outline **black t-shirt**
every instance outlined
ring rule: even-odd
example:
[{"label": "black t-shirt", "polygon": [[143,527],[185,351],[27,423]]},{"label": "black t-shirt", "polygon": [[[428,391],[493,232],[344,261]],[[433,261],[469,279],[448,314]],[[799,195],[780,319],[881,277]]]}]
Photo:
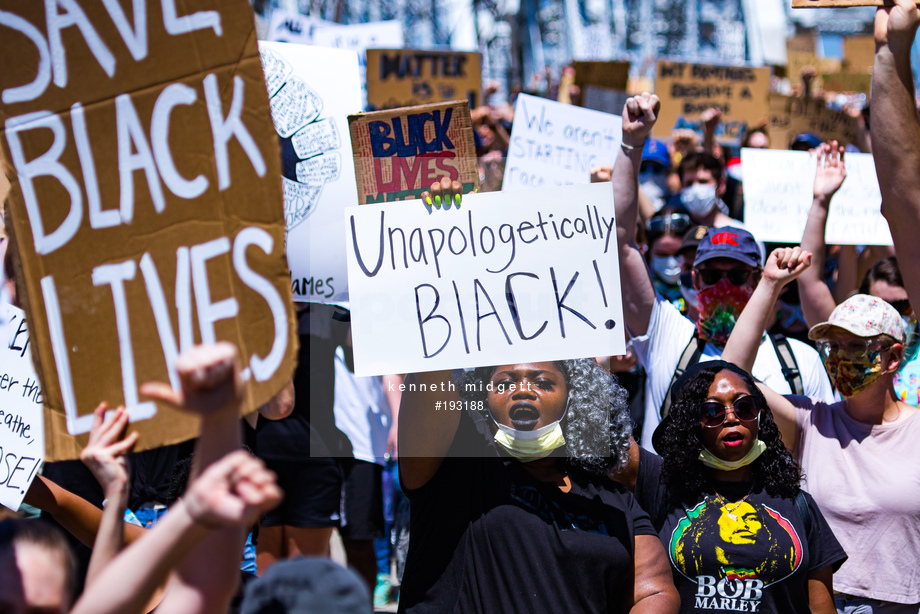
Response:
[{"label": "black t-shirt", "polygon": [[[661,468],[663,464],[661,457],[639,446],[639,464],[634,491],[634,495],[641,508],[648,513],[656,530],[661,529],[660,525],[663,521],[663,508],[667,503],[667,494],[666,488],[660,481]],[[656,515],[662,516],[660,519]]]},{"label": "black t-shirt", "polygon": [[681,613],[732,613],[736,612],[809,613],[808,577],[831,565],[835,570],[845,561],[846,555],[811,496],[805,494],[812,518],[810,531],[806,534],[804,521],[794,499],[782,499],[771,496],[760,488],[750,492],[750,483],[714,482],[714,488],[723,498],[711,495],[690,506],[679,505],[670,511],[659,534],[671,562],[675,584],[681,596]]},{"label": "black t-shirt", "polygon": [[486,453],[478,457],[461,458],[449,453],[432,479],[421,488],[407,493],[411,505],[409,549],[401,589],[399,611],[416,613],[483,612],[520,613],[545,612],[626,612],[632,592],[634,536],[656,534],[646,514],[639,508],[631,494],[622,485],[578,471],[569,471],[572,489],[565,494],[554,484],[536,480],[515,460],[500,454],[490,433],[463,412],[451,450],[469,450],[477,445]]},{"label": "black t-shirt", "polygon": [[294,408],[290,416],[280,420],[269,420],[259,417],[255,431],[245,425],[246,443],[261,458],[284,461],[303,461],[311,457],[352,456],[350,440],[335,426],[334,409],[334,357],[336,348],[345,341],[349,324],[335,318],[337,308],[329,305],[311,304],[298,315],[299,348],[298,364],[293,377],[295,396]]}]

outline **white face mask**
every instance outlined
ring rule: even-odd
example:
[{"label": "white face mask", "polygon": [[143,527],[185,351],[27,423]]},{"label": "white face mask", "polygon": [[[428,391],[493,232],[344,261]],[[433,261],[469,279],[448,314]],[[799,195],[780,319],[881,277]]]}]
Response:
[{"label": "white face mask", "polygon": [[668,284],[675,285],[679,283],[681,270],[681,264],[679,258],[672,256],[652,256],[651,268],[661,280]]},{"label": "white face mask", "polygon": [[552,451],[565,445],[561,422],[565,418],[570,402],[569,400],[560,419],[540,428],[528,431],[519,430],[502,424],[497,421],[489,414],[498,429],[493,439],[500,445],[512,456],[522,462],[528,462],[544,458],[549,455]]},{"label": "white face mask", "polygon": [[682,190],[680,196],[681,202],[687,209],[693,217],[699,219],[703,218],[709,214],[717,204],[719,200],[716,195],[716,187],[712,185],[698,184],[694,184]]}]

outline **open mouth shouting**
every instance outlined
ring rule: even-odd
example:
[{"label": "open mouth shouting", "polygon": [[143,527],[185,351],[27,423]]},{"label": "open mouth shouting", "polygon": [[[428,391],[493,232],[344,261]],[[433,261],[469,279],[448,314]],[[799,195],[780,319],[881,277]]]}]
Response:
[{"label": "open mouth shouting", "polygon": [[512,406],[509,412],[509,417],[513,427],[518,430],[525,431],[529,431],[534,429],[540,417],[540,413],[533,404],[525,401],[519,401]]}]

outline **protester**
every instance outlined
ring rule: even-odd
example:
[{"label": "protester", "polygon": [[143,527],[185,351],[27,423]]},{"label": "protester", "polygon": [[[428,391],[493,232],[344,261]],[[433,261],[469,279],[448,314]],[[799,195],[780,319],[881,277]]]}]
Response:
[{"label": "protester", "polygon": [[[901,361],[906,336],[903,319],[891,305],[879,298],[857,294],[834,309],[827,321],[810,328],[809,337],[818,342],[827,371],[844,401],[829,403],[803,397],[784,397],[765,385],[759,385],[772,410],[783,441],[800,462],[805,474],[804,487],[813,495],[850,558],[835,575],[837,612],[917,612],[920,607],[920,546],[914,538],[920,528],[920,465],[911,462],[920,432],[918,409],[897,399],[892,383]],[[757,342],[784,280],[760,284],[736,326],[722,357],[747,370],[755,359],[750,349]]]},{"label": "protester", "polygon": [[682,309],[683,303],[680,286],[681,265],[677,255],[684,235],[691,226],[690,216],[680,204],[666,205],[650,218],[646,224],[648,248],[646,255],[656,292],[675,305],[678,309]]},{"label": "protester", "polygon": [[658,509],[656,521],[662,542],[669,553],[675,581],[681,596],[681,612],[708,612],[833,613],[833,573],[847,557],[811,496],[800,489],[801,470],[783,445],[768,405],[750,374],[719,359],[691,366],[674,385],[674,402],[670,412],[655,432],[655,447],[662,454],[661,477],[663,488],[658,501],[643,503],[647,508]]},{"label": "protester", "polygon": [[[649,376],[646,391],[646,409],[641,442],[644,447],[652,447],[651,435],[667,410],[668,391],[672,381],[694,362],[718,358],[736,319],[757,285],[762,271],[760,250],[750,233],[736,227],[710,228],[699,243],[692,272],[693,287],[697,294],[700,315],[695,325],[655,293],[645,262],[633,244],[636,207],[638,154],[657,117],[659,102],[656,96],[645,94],[627,100],[623,114],[623,149],[616,161],[613,180],[618,238],[620,277],[624,292],[624,320],[636,351]],[[753,374],[785,394],[797,389],[814,398],[833,401],[833,391],[820,366],[820,360],[815,350],[796,340],[776,339],[762,335]],[[715,180],[709,167],[688,165],[701,180],[711,182]]]},{"label": "protester", "polygon": [[[625,463],[629,427],[624,394],[592,360],[584,359],[484,367],[458,373],[438,372],[409,375],[399,414],[400,479],[412,506],[409,552],[399,606],[401,612],[487,611],[618,612],[677,612],[678,603],[663,551],[648,518],[624,488],[606,480],[608,467]],[[462,411],[438,411],[446,403],[462,404]]]},{"label": "protester", "polygon": [[26,614],[34,612],[45,614],[68,614],[76,586],[77,565],[70,548],[62,533],[52,526],[40,520],[9,519],[0,522],[0,611],[15,614]]}]

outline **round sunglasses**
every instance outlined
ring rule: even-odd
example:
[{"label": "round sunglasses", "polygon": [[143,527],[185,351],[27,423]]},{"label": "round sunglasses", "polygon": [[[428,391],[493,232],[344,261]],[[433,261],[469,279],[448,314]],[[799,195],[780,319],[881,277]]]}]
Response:
[{"label": "round sunglasses", "polygon": [[757,419],[761,410],[761,401],[750,394],[737,399],[732,406],[725,406],[718,402],[712,401],[703,402],[699,406],[700,421],[704,427],[713,428],[722,426],[730,409],[738,420],[745,422],[753,421]]}]

